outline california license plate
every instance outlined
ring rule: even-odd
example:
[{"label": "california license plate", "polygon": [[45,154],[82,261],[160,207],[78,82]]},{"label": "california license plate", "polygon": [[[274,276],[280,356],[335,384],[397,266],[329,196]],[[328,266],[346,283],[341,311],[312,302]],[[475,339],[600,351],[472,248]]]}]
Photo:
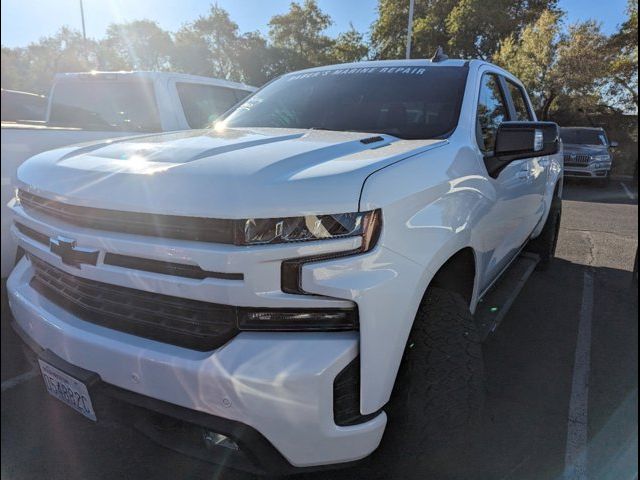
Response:
[{"label": "california license plate", "polygon": [[49,394],[66,404],[86,417],[94,421],[97,420],[87,388],[82,382],[40,359],[39,360],[40,369],[47,390]]}]

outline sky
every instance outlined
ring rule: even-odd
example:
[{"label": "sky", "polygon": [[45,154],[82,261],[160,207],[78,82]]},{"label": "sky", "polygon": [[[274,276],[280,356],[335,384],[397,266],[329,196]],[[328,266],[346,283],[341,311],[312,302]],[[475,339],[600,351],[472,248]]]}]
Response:
[{"label": "sky", "polygon": [[[96,39],[103,38],[108,24],[143,19],[155,20],[163,29],[172,31],[206,13],[213,1],[229,12],[230,16],[239,26],[241,32],[260,30],[265,35],[268,31],[267,23],[273,15],[286,12],[291,0],[83,0],[87,36]],[[64,25],[81,31],[80,0],[1,0],[1,44],[7,47],[25,46],[41,37],[53,34]],[[317,0],[321,9],[332,17],[334,23],[326,33],[333,36],[348,29],[351,22],[360,32],[367,32],[376,17],[377,0]],[[601,23],[605,33],[612,33],[625,18],[626,0],[559,0],[560,7],[567,12],[567,18],[570,23],[594,18]]]}]

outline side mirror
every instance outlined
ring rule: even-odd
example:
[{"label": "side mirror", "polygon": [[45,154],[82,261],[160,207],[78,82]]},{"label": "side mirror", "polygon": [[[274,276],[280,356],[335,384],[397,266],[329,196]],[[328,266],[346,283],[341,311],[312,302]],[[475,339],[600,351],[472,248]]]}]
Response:
[{"label": "side mirror", "polygon": [[620,144],[616,141],[611,141],[609,145],[611,149],[612,148],[617,148],[619,145]]},{"label": "side mirror", "polygon": [[493,155],[484,159],[490,175],[497,176],[504,167],[515,160],[552,155],[560,151],[561,143],[558,124],[552,122],[504,122],[498,127]]}]

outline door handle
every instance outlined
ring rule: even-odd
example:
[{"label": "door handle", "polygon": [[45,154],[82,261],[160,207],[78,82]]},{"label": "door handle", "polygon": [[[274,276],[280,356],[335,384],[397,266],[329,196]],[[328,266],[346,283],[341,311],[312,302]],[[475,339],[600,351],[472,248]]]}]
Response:
[{"label": "door handle", "polygon": [[528,180],[532,178],[533,176],[533,174],[528,170],[524,170],[517,172],[517,175],[516,175],[518,179]]}]

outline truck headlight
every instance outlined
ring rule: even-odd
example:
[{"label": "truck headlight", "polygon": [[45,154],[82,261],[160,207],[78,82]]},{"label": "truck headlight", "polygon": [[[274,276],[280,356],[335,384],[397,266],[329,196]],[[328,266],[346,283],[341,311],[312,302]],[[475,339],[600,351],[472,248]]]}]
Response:
[{"label": "truck headlight", "polygon": [[380,217],[378,209],[366,212],[322,215],[314,215],[269,219],[249,219],[240,221],[236,233],[236,245],[259,245],[333,239],[348,237],[361,236],[365,250],[371,247],[379,224]]}]

